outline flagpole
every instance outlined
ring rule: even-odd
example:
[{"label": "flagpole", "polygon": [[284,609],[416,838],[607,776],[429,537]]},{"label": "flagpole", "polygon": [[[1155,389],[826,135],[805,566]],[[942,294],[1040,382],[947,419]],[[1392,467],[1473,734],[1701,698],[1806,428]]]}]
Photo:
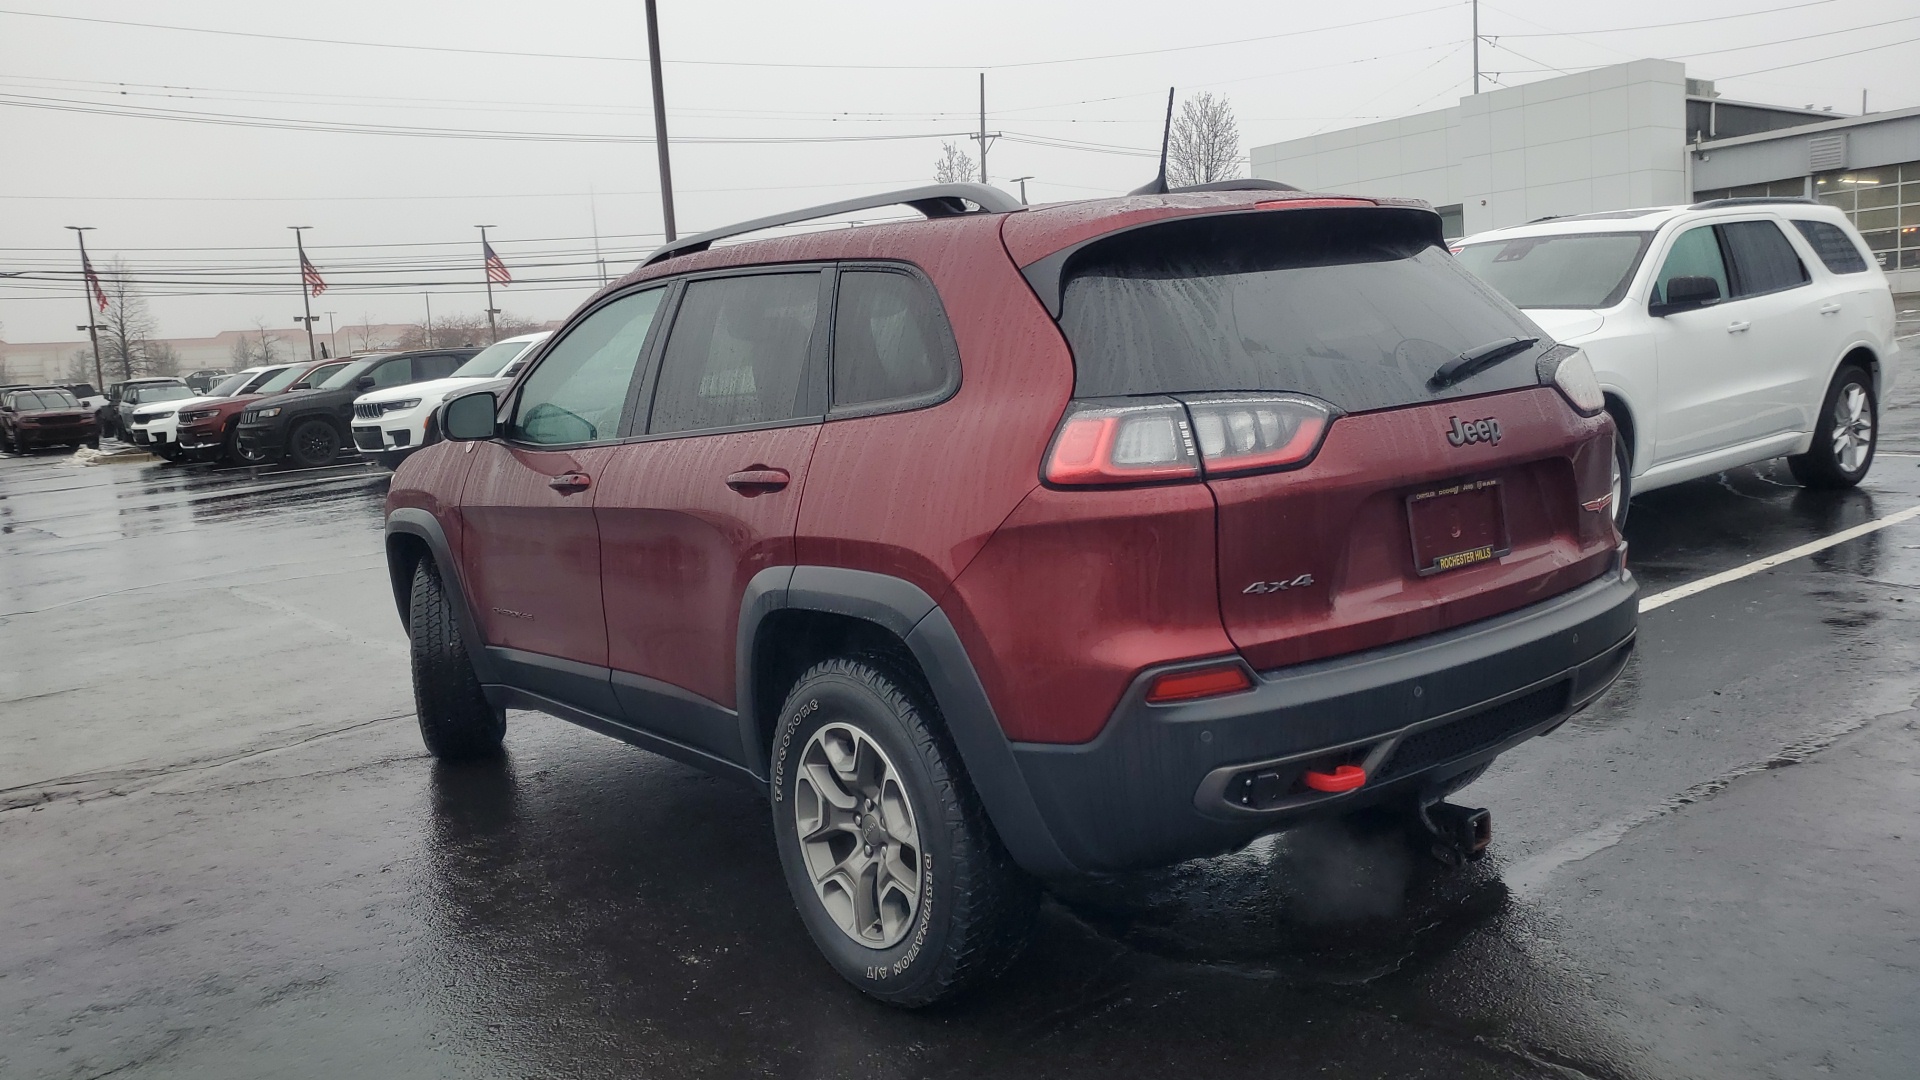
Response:
[{"label": "flagpole", "polygon": [[493,298],[491,273],[487,261],[488,244],[486,232],[488,228],[498,226],[478,225],[476,227],[480,232],[482,243],[482,276],[486,287],[487,303],[487,311],[490,335],[490,344],[498,342],[496,320],[496,311]]},{"label": "flagpole", "polygon": [[311,226],[292,226],[288,228],[296,232],[296,244],[299,260],[296,270],[303,302],[304,325],[309,344],[310,361],[317,361],[317,352],[313,327],[313,318],[310,307],[311,291],[308,284],[305,271],[307,264],[302,241],[301,232]]},{"label": "flagpole", "polygon": [[96,391],[105,393],[105,383],[97,333],[97,315],[91,283],[88,279],[89,264],[84,243],[84,231],[91,231],[94,227],[65,226],[76,233],[81,258],[83,298],[87,313],[86,328],[91,342],[96,372]]}]

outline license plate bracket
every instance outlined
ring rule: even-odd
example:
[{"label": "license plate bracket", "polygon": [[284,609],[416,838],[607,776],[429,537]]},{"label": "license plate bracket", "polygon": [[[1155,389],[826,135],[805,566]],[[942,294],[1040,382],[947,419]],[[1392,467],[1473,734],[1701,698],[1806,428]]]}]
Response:
[{"label": "license plate bracket", "polygon": [[1466,480],[1444,487],[1417,492],[1406,497],[1406,505],[1416,573],[1423,577],[1494,560],[1509,553],[1511,546],[1506,523],[1503,487],[1498,479]]}]

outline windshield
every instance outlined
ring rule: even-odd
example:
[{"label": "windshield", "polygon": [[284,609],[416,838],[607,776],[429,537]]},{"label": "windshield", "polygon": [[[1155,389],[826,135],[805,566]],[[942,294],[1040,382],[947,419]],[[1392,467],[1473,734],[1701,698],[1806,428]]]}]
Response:
[{"label": "windshield", "polygon": [[138,392],[138,402],[143,405],[153,403],[178,400],[198,396],[189,386],[173,384],[163,384],[141,387]]},{"label": "windshield", "polygon": [[22,412],[43,409],[71,409],[80,407],[80,403],[74,396],[63,390],[57,389],[44,389],[36,391],[16,393],[13,397],[15,409]]},{"label": "windshield", "polygon": [[1437,389],[1427,381],[1442,364],[1489,343],[1537,334],[1516,311],[1460,267],[1439,243],[1438,231],[1413,211],[1312,209],[1195,217],[1125,232],[1085,249],[1068,264],[1060,324],[1073,349],[1078,398],[1216,391],[1294,391],[1314,395],[1351,413],[1533,385],[1534,365],[1513,359]]},{"label": "windshield", "polygon": [[1458,253],[1459,262],[1520,308],[1609,308],[1622,299],[1653,235],[1649,232],[1610,232],[1527,237],[1469,245]]},{"label": "windshield", "polygon": [[365,372],[373,360],[363,360],[354,363],[348,364],[332,372],[326,377],[325,381],[318,384],[318,389],[336,389],[346,385],[361,374]]},{"label": "windshield", "polygon": [[457,378],[490,378],[500,375],[513,360],[535,342],[529,341],[507,341],[497,343],[483,350],[454,371],[450,377]]},{"label": "windshield", "polygon": [[99,393],[91,384],[82,383],[78,384],[69,384],[66,388],[78,397],[86,397],[95,396]]},{"label": "windshield", "polygon": [[253,376],[246,373],[241,373],[226,378],[208,390],[208,396],[219,397],[230,397],[237,393]]},{"label": "windshield", "polygon": [[270,394],[282,391],[298,379],[305,369],[299,366],[293,366],[284,369],[275,374],[264,383],[256,388],[256,392],[262,394]]}]

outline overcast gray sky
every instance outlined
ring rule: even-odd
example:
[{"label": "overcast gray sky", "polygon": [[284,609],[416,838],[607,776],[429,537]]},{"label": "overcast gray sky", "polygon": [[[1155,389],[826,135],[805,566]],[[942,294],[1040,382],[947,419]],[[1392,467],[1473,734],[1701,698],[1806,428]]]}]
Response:
[{"label": "overcast gray sky", "polygon": [[[622,272],[661,237],[640,0],[426,3],[419,0],[0,0],[0,272],[74,268],[71,225],[87,225],[96,266],[120,256],[144,276],[162,336],[204,335],[265,320],[288,327],[299,310],[288,225],[310,225],[309,250],[331,287],[314,305],[348,322],[419,320],[426,290],[438,314],[480,310],[475,224],[486,223],[518,281],[497,296],[506,311],[539,319],[562,316],[591,292],[594,208],[610,272]],[[693,3],[660,0],[674,169],[682,234],[754,215],[928,180],[941,145],[976,127],[979,71],[986,71],[993,181],[1028,175],[1033,202],[1112,194],[1150,179],[1166,87],[1226,94],[1239,116],[1244,147],[1454,104],[1470,88],[1469,6],[1459,0],[1384,0],[1342,4],[1250,2]],[[1603,5],[1506,0],[1481,4],[1482,63],[1505,86],[1644,56],[1678,59],[1729,97],[1857,112],[1863,88],[1876,111],[1920,105],[1920,11],[1911,0],[1619,0]],[[80,339],[76,288],[0,278],[0,337],[14,342]],[[511,139],[423,136],[418,130],[530,133]]]}]

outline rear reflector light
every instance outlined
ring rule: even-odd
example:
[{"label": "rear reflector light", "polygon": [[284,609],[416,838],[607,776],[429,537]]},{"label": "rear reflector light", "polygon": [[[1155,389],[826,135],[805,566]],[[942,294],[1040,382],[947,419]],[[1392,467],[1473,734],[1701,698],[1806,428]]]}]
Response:
[{"label": "rear reflector light", "polygon": [[1080,401],[1072,403],[1048,453],[1044,474],[1048,482],[1065,485],[1111,485],[1186,479],[1294,467],[1304,464],[1316,453],[1335,413],[1331,405],[1300,395],[1244,394],[1210,394],[1169,398],[1149,398],[1126,401]]},{"label": "rear reflector light", "polygon": [[1301,779],[1305,786],[1315,791],[1330,793],[1346,792],[1358,789],[1367,782],[1366,773],[1360,766],[1344,764],[1330,771],[1310,770],[1303,773]]},{"label": "rear reflector light", "polygon": [[1252,688],[1252,683],[1244,668],[1236,662],[1214,666],[1164,674],[1154,679],[1146,694],[1146,701],[1157,704],[1193,700],[1244,691]]}]

